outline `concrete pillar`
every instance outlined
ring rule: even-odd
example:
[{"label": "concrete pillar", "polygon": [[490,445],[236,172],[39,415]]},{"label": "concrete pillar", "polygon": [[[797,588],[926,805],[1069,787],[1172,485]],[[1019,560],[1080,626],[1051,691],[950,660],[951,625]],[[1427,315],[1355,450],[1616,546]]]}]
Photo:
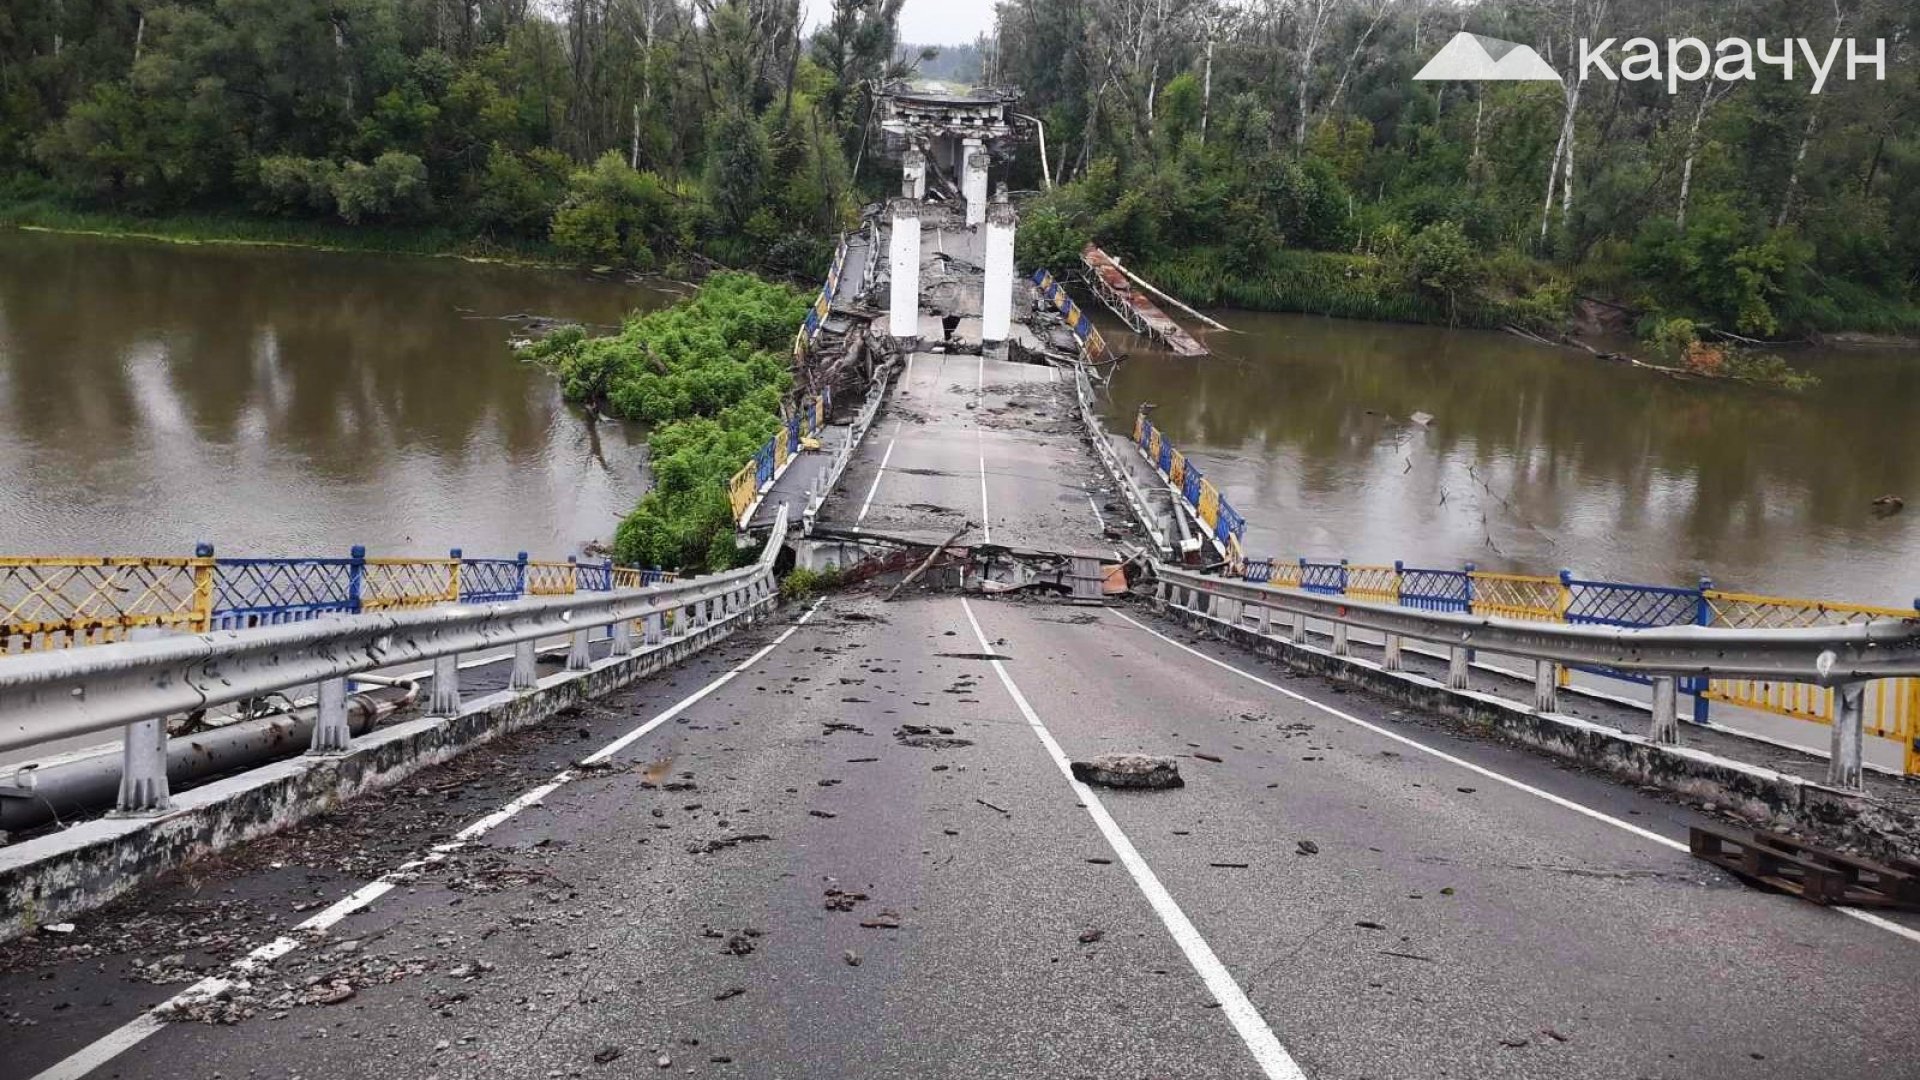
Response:
[{"label": "concrete pillar", "polygon": [[1535,675],[1534,704],[1536,711],[1549,714],[1557,712],[1557,699],[1558,665],[1549,660],[1537,659],[1535,663]]},{"label": "concrete pillar", "polygon": [[167,771],[168,735],[165,716],[129,724],[124,730],[121,780],[116,809],[120,814],[137,814],[158,812],[168,809],[170,796]]},{"label": "concrete pillar", "polygon": [[980,139],[968,138],[963,141],[962,159],[963,163],[962,192],[966,206],[966,224],[971,227],[983,223],[986,217],[989,190],[988,177],[990,159]]},{"label": "concrete pillar", "polygon": [[451,717],[459,715],[461,701],[457,655],[447,655],[434,658],[429,714],[438,717]]},{"label": "concrete pillar", "polygon": [[662,644],[665,640],[664,617],[662,613],[654,613],[645,617],[643,638],[645,645],[650,647]]},{"label": "concrete pillar", "polygon": [[317,754],[336,754],[348,751],[351,737],[348,720],[346,679],[334,678],[321,681],[317,686],[316,722],[310,740],[309,752]]},{"label": "concrete pillar", "polygon": [[591,628],[582,628],[572,632],[569,654],[567,658],[566,667],[568,671],[585,671],[592,667],[591,640]]},{"label": "concrete pillar", "polygon": [[538,684],[538,666],[536,644],[532,639],[515,643],[510,679],[510,689],[518,691],[527,691],[535,689]]},{"label": "concrete pillar", "polygon": [[891,207],[892,222],[889,249],[890,293],[889,300],[889,334],[908,348],[917,344],[919,325],[920,261],[920,243],[921,225],[919,204],[909,199],[895,199]]},{"label": "concrete pillar", "polygon": [[1677,722],[1677,686],[1675,676],[1661,675],[1652,678],[1652,718],[1650,736],[1655,743],[1670,745],[1678,743]]},{"label": "concrete pillar", "polygon": [[1336,623],[1333,628],[1332,639],[1332,651],[1335,656],[1350,656],[1349,637],[1349,627],[1344,623]]},{"label": "concrete pillar", "polygon": [[1851,791],[1864,790],[1862,766],[1864,706],[1864,683],[1855,682],[1841,685],[1835,689],[1836,714],[1831,726],[1831,752],[1827,783],[1833,787]]},{"label": "concrete pillar", "polygon": [[1390,672],[1403,671],[1402,647],[1403,643],[1401,636],[1396,634],[1386,634],[1383,650],[1383,669]]},{"label": "concrete pillar", "polygon": [[1455,646],[1449,647],[1449,665],[1447,683],[1448,689],[1465,690],[1470,688],[1469,659],[1469,650],[1464,646]]},{"label": "concrete pillar", "polygon": [[1012,298],[1014,286],[1014,254],[1017,213],[1002,193],[985,214],[986,231],[984,257],[983,292],[981,307],[983,344],[990,347],[1003,345],[1010,333]]},{"label": "concrete pillar", "polygon": [[909,147],[903,158],[901,197],[918,201],[924,200],[928,165],[925,153],[917,147]]}]

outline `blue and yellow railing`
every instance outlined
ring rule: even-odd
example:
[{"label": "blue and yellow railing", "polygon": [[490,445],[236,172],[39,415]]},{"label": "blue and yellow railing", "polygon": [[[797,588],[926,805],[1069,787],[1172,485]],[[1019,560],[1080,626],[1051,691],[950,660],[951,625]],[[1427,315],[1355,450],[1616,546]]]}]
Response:
[{"label": "blue and yellow railing", "polygon": [[139,627],[153,626],[193,633],[291,623],[324,616],[632,588],[675,580],[665,571],[614,567],[610,562],[532,562],[524,552],[512,558],[466,558],[457,548],[445,558],[372,558],[359,546],[344,557],[292,558],[222,558],[204,544],[190,557],[0,557],[0,654],[113,642]]},{"label": "blue and yellow railing", "polygon": [[748,462],[728,480],[728,494],[737,527],[746,528],[762,497],[801,451],[803,438],[816,437],[825,426],[830,412],[830,392],[824,389],[820,394],[807,398],[798,411],[788,416]]},{"label": "blue and yellow railing", "polygon": [[1202,523],[1232,567],[1239,568],[1245,561],[1243,545],[1247,523],[1211,481],[1140,412],[1136,416],[1133,437],[1147,459]]},{"label": "blue and yellow railing", "polygon": [[1030,279],[1044,300],[1058,312],[1079,341],[1084,360],[1096,363],[1113,359],[1110,350],[1089,316],[1071,298],[1063,285],[1048,270],[1035,270]]}]

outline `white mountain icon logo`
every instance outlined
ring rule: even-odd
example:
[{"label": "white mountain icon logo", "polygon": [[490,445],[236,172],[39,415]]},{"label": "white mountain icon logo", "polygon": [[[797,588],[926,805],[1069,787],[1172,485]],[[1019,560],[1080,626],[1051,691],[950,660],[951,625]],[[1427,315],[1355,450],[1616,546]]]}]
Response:
[{"label": "white mountain icon logo", "polygon": [[1501,81],[1560,81],[1560,76],[1529,46],[1463,31],[1458,33],[1413,77],[1417,80]]}]

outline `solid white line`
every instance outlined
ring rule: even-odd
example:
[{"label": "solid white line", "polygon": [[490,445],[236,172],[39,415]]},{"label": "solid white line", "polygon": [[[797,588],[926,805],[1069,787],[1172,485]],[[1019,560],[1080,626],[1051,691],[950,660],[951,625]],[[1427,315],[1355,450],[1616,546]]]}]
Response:
[{"label": "solid white line", "polygon": [[1093,496],[1089,493],[1088,500],[1090,505],[1103,532],[1107,527],[1107,522],[1103,514]]},{"label": "solid white line", "polygon": [[[1177,641],[1115,609],[1112,614],[1178,649],[1275,692],[1376,734],[1499,783],[1675,851],[1689,852],[1689,845],[1445,752],[1276,684]],[[1835,905],[1832,910],[1920,944],[1920,932],[1863,910]]]},{"label": "solid white line", "polygon": [[[1110,846],[1236,1030],[1265,1075],[1273,1080],[1304,1080],[1305,1075],[1227,969],[1175,901],[1094,792],[1072,776],[1070,762],[999,660],[990,660],[991,667]],[[993,651],[967,600],[962,598],[962,606],[983,653]]]},{"label": "solid white line", "polygon": [[867,515],[888,464],[903,423],[897,420],[895,432],[890,438],[875,476],[856,518],[856,527]]},{"label": "solid white line", "polygon": [[[582,775],[569,768],[460,830],[452,841],[435,845],[428,855],[402,864],[319,912],[293,928],[312,936],[302,938],[283,936],[257,947],[228,967],[242,977],[294,950],[389,892],[419,868],[440,861]],[[79,1080],[165,1027],[167,1013],[222,993],[235,981],[225,976],[211,976],[201,980],[35,1076],[32,1080]],[[626,733],[581,761],[585,765],[605,760],[734,679],[793,636],[817,611],[822,601],[816,601],[799,619],[759,651],[637,728]]]}]

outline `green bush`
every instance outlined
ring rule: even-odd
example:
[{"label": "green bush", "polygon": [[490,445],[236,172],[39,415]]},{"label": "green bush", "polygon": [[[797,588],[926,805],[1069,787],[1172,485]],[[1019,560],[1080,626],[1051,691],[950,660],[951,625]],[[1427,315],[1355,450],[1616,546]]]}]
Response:
[{"label": "green bush", "polygon": [[568,257],[583,262],[648,269],[655,267],[662,252],[682,246],[681,226],[673,192],[656,174],[633,170],[617,152],[608,151],[589,168],[573,173],[565,200],[553,216],[549,233],[554,246]]},{"label": "green bush", "polygon": [[782,598],[789,601],[797,601],[809,599],[818,594],[838,588],[842,584],[843,574],[839,568],[833,568],[823,571],[796,568],[781,580],[780,586]]},{"label": "green bush", "polygon": [[648,443],[654,486],[615,533],[615,555],[624,563],[694,570],[726,568],[738,560],[726,483],[780,426],[782,399],[792,382],[787,360],[793,336],[806,311],[809,299],[794,290],[743,273],[714,274],[692,299],[629,320],[618,334],[594,339],[577,327],[558,328],[529,349],[529,355],[556,370],[568,399],[589,402],[616,415],[657,424]]}]

